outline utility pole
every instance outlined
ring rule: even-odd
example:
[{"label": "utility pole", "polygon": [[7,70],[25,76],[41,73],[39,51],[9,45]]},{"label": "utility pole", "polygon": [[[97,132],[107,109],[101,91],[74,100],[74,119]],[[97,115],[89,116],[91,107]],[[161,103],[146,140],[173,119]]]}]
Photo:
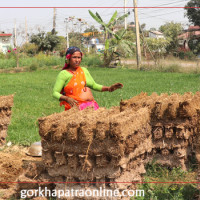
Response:
[{"label": "utility pole", "polygon": [[[127,12],[127,7],[126,9],[127,5],[127,0],[124,0],[124,14],[128,13]],[[127,17],[125,17],[124,21],[125,19],[124,24],[124,28],[127,29]]]},{"label": "utility pole", "polygon": [[54,8],[53,22],[53,25],[52,34],[55,34],[56,32],[56,8]]},{"label": "utility pole", "polygon": [[17,35],[16,24],[16,20],[15,18],[15,22],[14,35],[14,46],[16,49],[17,45]]},{"label": "utility pole", "polygon": [[25,17],[25,31],[26,43],[28,43],[28,39],[27,26],[27,17]]},{"label": "utility pole", "polygon": [[64,22],[66,23],[66,36],[67,38],[66,37],[67,43],[67,48],[69,48],[69,40],[68,27],[68,17],[67,19],[66,17]]},{"label": "utility pole", "polygon": [[140,69],[141,61],[141,55],[140,40],[140,35],[139,28],[138,17],[137,4],[137,0],[133,0],[134,6],[135,23],[136,29],[136,40],[137,56],[137,69]]}]

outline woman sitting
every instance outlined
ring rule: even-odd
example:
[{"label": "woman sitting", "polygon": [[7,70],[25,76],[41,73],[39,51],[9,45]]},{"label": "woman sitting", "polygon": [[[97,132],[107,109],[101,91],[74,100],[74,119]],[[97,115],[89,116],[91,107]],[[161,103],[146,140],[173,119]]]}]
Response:
[{"label": "woman sitting", "polygon": [[96,83],[92,77],[87,69],[83,67],[79,67],[82,59],[82,54],[81,50],[77,47],[71,47],[67,49],[66,56],[66,61],[65,65],[60,73],[58,74],[55,85],[54,84],[53,95],[54,97],[60,100],[60,105],[64,105],[65,106],[65,110],[69,110],[72,107],[76,105],[81,110],[85,109],[86,107],[93,106],[96,111],[99,107],[96,101],[95,101],[91,91],[90,88],[94,90],[103,92],[106,91],[112,92],[117,89],[121,88],[124,86],[120,83],[116,83],[109,87],[101,85]]}]

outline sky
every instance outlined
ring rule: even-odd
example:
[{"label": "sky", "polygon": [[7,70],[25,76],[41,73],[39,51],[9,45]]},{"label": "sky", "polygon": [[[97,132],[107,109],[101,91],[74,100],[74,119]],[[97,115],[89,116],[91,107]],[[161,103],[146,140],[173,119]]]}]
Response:
[{"label": "sky", "polygon": [[[105,7],[103,8],[89,8],[93,12],[98,12],[103,19],[106,23],[111,17],[113,13],[117,10],[120,16],[124,13],[124,0],[5,0],[0,0],[0,31],[3,31],[7,33],[12,33],[16,22],[17,33],[23,35],[25,32],[25,17],[27,22],[28,33],[36,33],[39,31],[51,31],[53,26],[53,8],[12,8],[15,7],[56,7],[56,30],[58,33],[58,35],[66,36],[66,28],[71,29],[80,30],[85,31],[83,30],[92,25],[99,29],[98,23],[88,14],[89,7]],[[183,17],[185,12],[183,8],[138,8],[138,16],[140,24],[146,23],[146,29],[154,28],[159,29],[160,26],[166,23],[171,21],[181,23],[187,28],[189,24],[187,17]],[[189,0],[138,0],[138,7],[184,7]],[[129,23],[134,21],[133,4],[133,0],[127,0],[126,6],[128,11],[130,11],[130,14],[127,20]],[[73,17],[75,17],[73,22],[67,23],[64,22],[66,18]],[[83,19],[86,24],[81,26],[81,29],[78,19],[79,18]],[[62,8],[64,7],[77,7],[75,8]],[[76,8],[78,7],[86,7],[84,8]],[[120,8],[112,8],[114,7],[122,7]]]}]

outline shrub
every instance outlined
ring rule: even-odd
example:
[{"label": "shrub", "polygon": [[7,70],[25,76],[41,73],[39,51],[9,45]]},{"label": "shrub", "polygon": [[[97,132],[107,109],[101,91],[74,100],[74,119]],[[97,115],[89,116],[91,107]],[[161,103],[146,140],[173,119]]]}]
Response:
[{"label": "shrub", "polygon": [[180,66],[176,64],[172,64],[172,65],[167,66],[161,69],[163,70],[160,71],[167,72],[180,72],[181,70],[180,71]]},{"label": "shrub", "polygon": [[196,55],[191,51],[189,51],[185,49],[178,49],[177,54],[177,56],[181,59],[185,59],[192,60],[196,58]]},{"label": "shrub", "polygon": [[29,56],[33,56],[36,55],[36,54],[38,50],[38,46],[36,44],[32,43],[26,43],[22,46],[21,51],[25,53]]},{"label": "shrub", "polygon": [[103,63],[99,56],[97,55],[92,55],[90,56],[85,56],[82,61],[82,65],[87,65],[89,67],[100,67],[104,64]]},{"label": "shrub", "polygon": [[5,58],[5,54],[0,52],[0,59],[4,59]]},{"label": "shrub", "polygon": [[36,71],[38,67],[37,63],[32,63],[29,68],[29,71]]}]

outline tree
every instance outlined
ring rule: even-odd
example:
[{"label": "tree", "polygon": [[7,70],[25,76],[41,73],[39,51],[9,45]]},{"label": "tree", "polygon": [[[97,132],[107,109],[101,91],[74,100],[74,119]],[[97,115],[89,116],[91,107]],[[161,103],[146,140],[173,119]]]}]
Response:
[{"label": "tree", "polygon": [[65,37],[63,36],[58,36],[59,40],[59,41],[54,50],[59,52],[61,57],[63,57],[65,55],[67,47],[67,41]]},{"label": "tree", "polygon": [[195,25],[200,26],[200,1],[198,0],[190,0],[185,6],[186,14],[190,22],[191,22]]},{"label": "tree", "polygon": [[146,42],[148,46],[151,51],[154,58],[155,64],[157,64],[159,60],[166,52],[166,47],[168,46],[169,42],[167,39],[163,38],[145,38],[145,42]]},{"label": "tree", "polygon": [[125,48],[127,52],[132,53],[133,53],[132,48],[131,50],[130,46],[135,46],[134,44],[129,41],[125,40],[124,39],[124,38],[126,31],[125,29],[121,30],[120,30],[116,33],[113,32],[113,28],[117,23],[119,21],[125,20],[123,19],[129,15],[130,14],[126,14],[120,17],[117,17],[118,14],[116,10],[115,12],[108,23],[106,24],[102,19],[100,15],[96,12],[96,14],[93,13],[89,10],[90,15],[100,24],[101,24],[103,29],[105,33],[105,41],[104,60],[104,67],[109,67],[110,63],[114,60],[116,56],[119,58],[119,52],[117,52],[117,50],[119,46],[123,46],[124,50]]},{"label": "tree", "polygon": [[32,43],[26,43],[22,45],[21,50],[23,52],[30,56],[35,56],[38,50],[38,46],[36,44]]},{"label": "tree", "polygon": [[200,53],[200,38],[194,37],[192,37],[188,42],[189,47],[195,55],[199,55]]},{"label": "tree", "polygon": [[177,49],[179,45],[178,44],[178,37],[182,32],[183,28],[181,24],[181,23],[168,22],[164,24],[165,25],[160,26],[159,30],[164,33],[164,34],[168,41],[169,39],[169,43],[166,49],[168,50],[166,51],[172,52]]},{"label": "tree", "polygon": [[93,24],[91,27],[90,25],[90,27],[85,29],[84,33],[91,32],[98,32],[98,28],[97,30]]},{"label": "tree", "polygon": [[38,47],[38,50],[41,51],[53,51],[53,50],[59,42],[59,38],[56,34],[52,34],[51,32],[46,33],[44,32],[40,32],[42,33],[34,34],[32,35],[30,41],[31,43],[35,43]]},{"label": "tree", "polygon": [[82,48],[83,44],[82,46],[83,41],[83,37],[81,33],[77,32],[73,32],[69,33],[69,42],[70,46],[76,46]]}]

